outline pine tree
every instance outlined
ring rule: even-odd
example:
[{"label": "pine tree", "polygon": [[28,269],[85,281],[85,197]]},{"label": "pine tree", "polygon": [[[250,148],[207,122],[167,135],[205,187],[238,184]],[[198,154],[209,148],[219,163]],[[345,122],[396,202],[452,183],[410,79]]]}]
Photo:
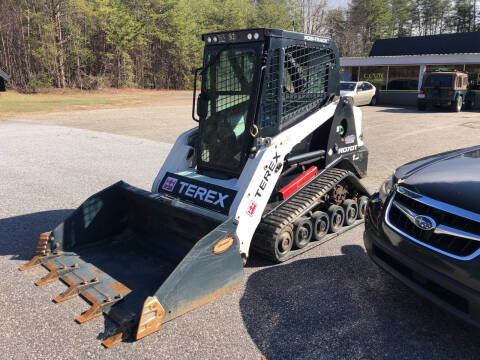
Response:
[{"label": "pine tree", "polygon": [[451,19],[452,30],[456,32],[466,32],[475,30],[475,12],[474,1],[468,0],[457,0],[454,2],[453,13]]},{"label": "pine tree", "polygon": [[414,6],[410,0],[391,0],[391,7],[393,23],[393,27],[392,32],[394,37],[401,37],[408,36],[412,35],[412,19]]},{"label": "pine tree", "polygon": [[292,19],[290,16],[292,9],[288,1],[284,0],[262,0],[257,3],[255,10],[254,26],[259,27],[264,27],[277,28],[289,30],[293,28]]},{"label": "pine tree", "polygon": [[360,44],[357,55],[366,55],[369,51],[373,43],[376,39],[391,37],[393,33],[393,17],[390,5],[386,2],[382,0],[352,0],[349,7],[349,13],[348,18],[353,27],[352,30],[359,34]]}]

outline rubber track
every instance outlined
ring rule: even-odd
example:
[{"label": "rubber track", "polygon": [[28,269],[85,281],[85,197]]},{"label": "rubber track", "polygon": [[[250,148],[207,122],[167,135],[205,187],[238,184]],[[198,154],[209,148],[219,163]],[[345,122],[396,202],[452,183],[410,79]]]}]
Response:
[{"label": "rubber track", "polygon": [[[262,256],[274,262],[279,262],[275,256],[275,239],[282,231],[287,226],[312,209],[318,204],[320,199],[332,189],[337,184],[343,180],[350,177],[357,178],[354,174],[346,170],[333,168],[326,170],[320,175],[288,199],[276,209],[264,217],[258,226],[253,238],[252,245],[252,250]],[[350,226],[342,228],[341,232],[327,234],[324,239],[317,241],[312,241],[304,248],[290,251],[289,255],[280,261],[283,262],[331,239],[363,222],[363,220],[358,220]]]}]

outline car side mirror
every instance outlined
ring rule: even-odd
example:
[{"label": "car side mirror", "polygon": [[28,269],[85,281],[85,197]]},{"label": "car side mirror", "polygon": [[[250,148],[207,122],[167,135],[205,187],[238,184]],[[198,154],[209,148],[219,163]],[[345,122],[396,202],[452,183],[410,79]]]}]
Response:
[{"label": "car side mirror", "polygon": [[198,117],[201,119],[205,119],[207,115],[208,111],[208,96],[204,93],[200,93],[198,97],[197,112]]}]

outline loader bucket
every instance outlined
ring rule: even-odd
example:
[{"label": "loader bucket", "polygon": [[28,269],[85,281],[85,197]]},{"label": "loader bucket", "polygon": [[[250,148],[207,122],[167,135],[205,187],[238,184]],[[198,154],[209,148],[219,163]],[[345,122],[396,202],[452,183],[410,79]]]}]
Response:
[{"label": "loader bucket", "polygon": [[69,287],[53,300],[58,303],[79,295],[92,304],[91,308],[77,318],[77,322],[82,323],[103,314],[107,315],[118,324],[117,333],[103,342],[104,346],[109,347],[127,338],[139,339],[160,329],[162,324],[230,292],[241,284],[243,276],[243,264],[239,251],[239,245],[235,233],[237,222],[220,214],[216,215],[199,208],[158,194],[154,194],[119,182],[90,197],[53,231],[41,234],[36,253],[33,259],[19,268],[25,270],[41,265],[49,270],[48,274],[35,284],[42,285],[59,279]]}]

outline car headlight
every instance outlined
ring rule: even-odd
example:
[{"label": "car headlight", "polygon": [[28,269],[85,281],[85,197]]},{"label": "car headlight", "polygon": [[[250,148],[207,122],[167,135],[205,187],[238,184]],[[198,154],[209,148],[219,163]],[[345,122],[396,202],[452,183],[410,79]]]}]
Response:
[{"label": "car headlight", "polygon": [[382,204],[385,202],[391,191],[393,187],[394,181],[393,175],[392,175],[381,184],[379,191],[379,199],[381,200]]}]

